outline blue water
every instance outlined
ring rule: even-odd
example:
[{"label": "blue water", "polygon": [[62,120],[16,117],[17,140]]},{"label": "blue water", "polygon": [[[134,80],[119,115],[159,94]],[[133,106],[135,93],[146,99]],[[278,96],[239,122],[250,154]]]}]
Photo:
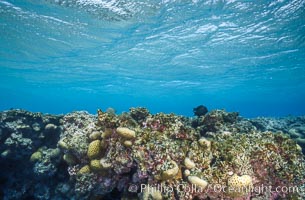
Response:
[{"label": "blue water", "polygon": [[305,114],[305,0],[254,1],[218,0],[191,1],[185,0],[176,1],[104,0],[0,0],[0,110],[15,108],[22,108],[34,111],[53,113],[64,113],[76,110],[87,110],[94,114],[97,108],[113,107],[119,112],[126,111],[133,106],[145,106],[153,112],[171,112],[192,116],[192,108],[200,104],[206,105],[209,109],[223,108],[229,111],[238,111],[244,117],[298,115]]}]

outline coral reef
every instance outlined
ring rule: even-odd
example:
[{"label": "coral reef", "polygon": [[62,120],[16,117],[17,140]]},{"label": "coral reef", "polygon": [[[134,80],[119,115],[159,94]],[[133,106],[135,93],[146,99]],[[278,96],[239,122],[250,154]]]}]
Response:
[{"label": "coral reef", "polygon": [[[34,113],[22,110],[10,110],[8,111],[0,112],[0,143],[1,141],[0,149],[1,153],[0,162],[1,167],[0,176],[0,199],[51,199],[51,190],[68,178],[68,174],[66,170],[58,170],[62,167],[60,162],[62,153],[56,147],[57,142],[59,139],[61,130],[60,120],[62,116],[51,115],[38,113]],[[54,195],[53,198],[62,198],[62,195]]]},{"label": "coral reef", "polygon": [[141,122],[145,120],[150,114],[148,110],[147,109],[142,107],[137,107],[139,108],[130,108],[130,116],[135,120],[139,122]]},{"label": "coral reef", "polygon": [[203,116],[196,118],[192,121],[192,126],[196,128],[201,134],[203,137],[206,133],[210,132],[217,133],[221,133],[225,131],[234,132],[247,132],[252,131],[254,127],[253,127],[251,123],[246,120],[242,120],[238,113],[236,112],[226,112],[223,110],[212,110],[212,111]]},{"label": "coral reef", "polygon": [[290,137],[294,139],[302,148],[303,149],[303,153],[305,153],[305,116],[299,116],[297,117],[291,116],[284,118],[265,118],[261,117],[249,120],[258,130],[263,131],[268,131],[279,132],[279,131],[290,135]]},{"label": "coral reef", "polygon": [[[254,200],[277,199],[305,199],[305,165],[304,156],[302,152],[304,139],[302,130],[305,125],[305,121],[303,117],[285,119],[281,120],[264,118],[248,119],[242,118],[236,112],[231,113],[220,110],[214,110],[193,118],[161,113],[151,114],[146,108],[131,108],[129,112],[116,115],[113,109],[105,111],[98,110],[98,115],[92,115],[86,112],[75,112],[59,116],[44,115],[20,110],[11,110],[0,113],[1,164],[3,169],[0,173],[1,186],[0,199],[186,199],[201,199],[205,200],[222,199],[250,199]],[[274,190],[280,187],[298,187],[299,191]],[[273,190],[254,190],[263,186],[271,187]]]},{"label": "coral reef", "polygon": [[34,173],[39,176],[45,176],[50,177],[54,175],[57,171],[58,169],[57,167],[60,161],[61,155],[62,157],[60,150],[57,148],[54,149],[48,148],[44,146],[44,147],[39,148],[38,151],[37,151],[31,155],[30,160],[31,161],[35,163],[34,166]]},{"label": "coral reef", "polygon": [[[302,196],[301,192],[290,194],[283,192],[272,194],[267,191],[259,195],[254,192],[234,191],[242,187],[258,187],[264,184],[272,187],[283,186],[294,186],[302,183],[305,173],[305,166],[303,156],[297,144],[286,135],[281,133],[261,132],[247,120],[241,119],[237,113],[228,113],[222,110],[216,110],[198,118],[190,119],[172,114],[159,113],[154,115],[146,113],[145,117],[135,117],[135,113],[143,113],[143,108],[138,112],[133,108],[133,114],[127,113],[116,115],[98,110],[98,120],[95,128],[101,132],[103,145],[96,145],[104,148],[103,153],[95,153],[94,159],[89,155],[74,166],[89,166],[86,171],[96,177],[85,193],[102,197],[107,191],[118,190],[122,197],[149,199],[156,195],[160,199],[192,199],[196,197],[200,199],[243,198],[268,198],[276,195],[282,197],[292,195]],[[233,191],[213,192],[214,185],[221,185],[229,188]],[[148,191],[161,185],[174,190],[170,191],[162,191],[154,192]],[[190,189],[194,185],[198,190],[185,192],[179,189],[179,185]],[[148,185],[145,191],[140,190],[142,184]],[[76,183],[83,179],[76,178]],[[102,191],[100,185],[104,186]],[[94,192],[99,191],[100,195]]]}]

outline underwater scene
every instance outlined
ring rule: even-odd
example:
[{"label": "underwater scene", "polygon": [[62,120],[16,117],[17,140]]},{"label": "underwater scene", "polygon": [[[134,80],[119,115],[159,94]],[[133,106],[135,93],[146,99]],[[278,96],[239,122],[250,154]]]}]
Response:
[{"label": "underwater scene", "polygon": [[195,200],[305,200],[305,0],[146,0],[0,0],[0,200]]}]

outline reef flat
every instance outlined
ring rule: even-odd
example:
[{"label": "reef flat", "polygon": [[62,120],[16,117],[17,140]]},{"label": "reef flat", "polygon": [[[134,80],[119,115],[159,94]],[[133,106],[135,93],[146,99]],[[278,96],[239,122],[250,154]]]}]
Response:
[{"label": "reef flat", "polygon": [[63,115],[54,115],[30,112],[22,110],[12,110],[0,112],[0,167],[0,199],[127,199],[151,199],[155,200],[168,199],[203,199],[207,200],[220,199],[250,199],[254,200],[279,199],[305,199],[305,162],[304,158],[305,142],[305,116],[278,118],[262,118],[248,119],[241,117],[235,112],[226,112],[222,110],[213,110],[209,112],[203,106],[193,111],[198,116],[188,117],[162,113],[152,114],[145,108],[139,107],[118,115],[111,109],[104,111],[99,110],[96,116],[83,111],[70,113]]}]

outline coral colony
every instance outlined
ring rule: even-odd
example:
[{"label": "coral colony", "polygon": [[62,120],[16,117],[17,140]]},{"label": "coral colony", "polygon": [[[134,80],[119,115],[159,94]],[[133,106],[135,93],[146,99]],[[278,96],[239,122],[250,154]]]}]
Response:
[{"label": "coral colony", "polygon": [[168,199],[250,199],[254,200],[279,199],[304,199],[305,162],[302,151],[305,147],[305,117],[274,119],[269,118],[246,119],[239,117],[236,112],[229,113],[222,110],[215,110],[208,112],[205,106],[199,106],[193,110],[196,116],[192,118],[162,113],[152,114],[145,108],[131,108],[129,112],[118,115],[112,110],[105,112],[98,110],[98,115],[92,115],[86,112],[75,112],[62,116],[46,115],[19,110],[13,110],[2,112],[0,121],[1,157],[1,194],[4,199],[32,198],[37,199],[151,199],[155,200]]}]

